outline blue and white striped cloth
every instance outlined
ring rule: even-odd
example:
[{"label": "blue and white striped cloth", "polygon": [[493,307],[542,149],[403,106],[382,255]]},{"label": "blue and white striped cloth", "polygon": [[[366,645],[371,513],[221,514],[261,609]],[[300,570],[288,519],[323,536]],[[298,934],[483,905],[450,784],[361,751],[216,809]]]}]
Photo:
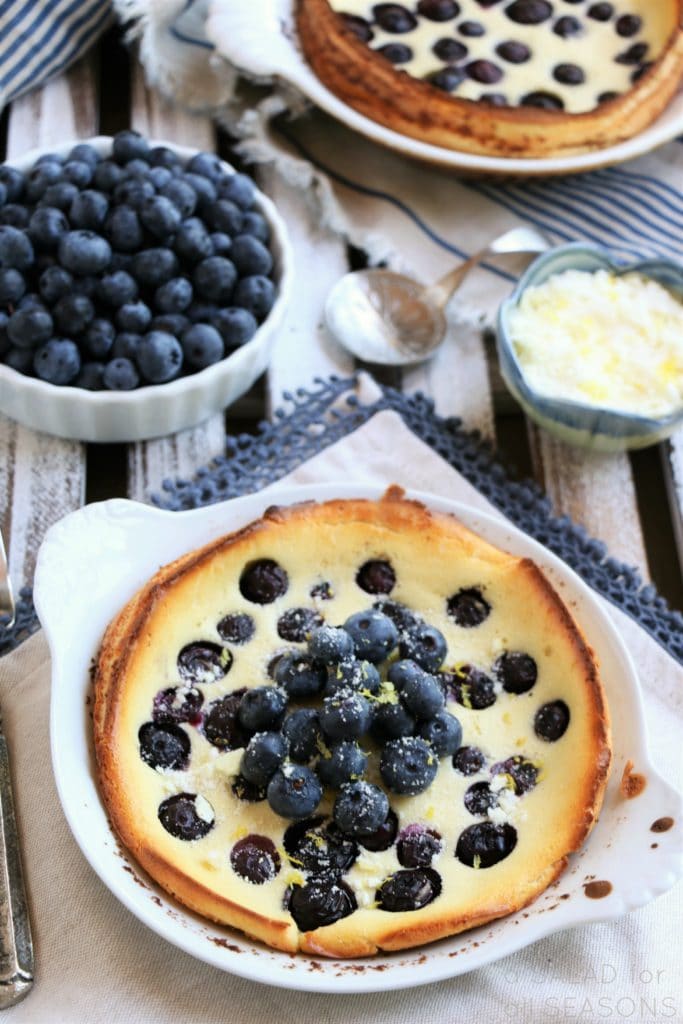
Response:
[{"label": "blue and white striped cloth", "polygon": [[62,71],[81,56],[92,44],[114,17],[110,0],[0,0],[0,108],[14,98]]}]

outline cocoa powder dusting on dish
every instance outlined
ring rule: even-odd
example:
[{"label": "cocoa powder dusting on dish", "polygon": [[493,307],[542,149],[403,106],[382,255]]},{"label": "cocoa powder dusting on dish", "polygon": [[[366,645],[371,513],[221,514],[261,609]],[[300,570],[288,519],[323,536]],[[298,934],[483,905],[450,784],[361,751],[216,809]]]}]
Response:
[{"label": "cocoa powder dusting on dish", "polygon": [[646,787],[647,781],[644,775],[632,771],[633,767],[633,762],[629,759],[626,763],[622,777],[620,788],[622,796],[626,799],[633,799],[639,796]]},{"label": "cocoa powder dusting on dish", "polygon": [[242,949],[234,944],[230,943],[227,939],[210,936],[210,941],[216,946],[230,951],[236,953],[243,953]]},{"label": "cocoa powder dusting on dish", "polygon": [[612,883],[606,880],[598,880],[584,884],[584,892],[587,897],[593,899],[599,899],[604,898],[610,894],[613,888]]},{"label": "cocoa powder dusting on dish", "polygon": [[667,816],[655,820],[650,827],[651,832],[662,833],[671,829],[674,824],[674,819]]},{"label": "cocoa powder dusting on dish", "polygon": [[659,845],[658,843],[652,843],[650,848],[653,849],[657,849]]}]

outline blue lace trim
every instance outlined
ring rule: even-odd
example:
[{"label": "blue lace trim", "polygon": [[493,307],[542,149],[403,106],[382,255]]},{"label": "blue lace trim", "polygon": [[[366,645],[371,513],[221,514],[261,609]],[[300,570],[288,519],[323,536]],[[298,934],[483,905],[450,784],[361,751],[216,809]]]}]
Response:
[{"label": "blue lace trim", "polygon": [[[408,396],[386,387],[376,402],[362,406],[355,395],[346,393],[355,387],[356,380],[332,378],[282,396],[287,407],[276,412],[273,421],[260,423],[256,436],[245,434],[226,438],[226,454],[200,470],[192,480],[165,480],[160,494],[152,499],[157,506],[172,510],[187,510],[254,492],[288,474],[305,461],[367,422],[375,413],[390,409],[400,414],[409,428],[464,476],[485,497],[519,527],[567,562],[591,587],[621,609],[654,637],[679,663],[683,664],[683,614],[671,608],[652,584],[644,585],[637,570],[609,556],[605,544],[592,538],[566,516],[553,516],[549,500],[534,482],[512,480],[478,432],[464,431],[460,419],[438,417],[430,400],[420,393]],[[19,599],[15,626],[9,631],[0,618],[0,654],[6,653],[38,627],[29,591],[23,591]]]}]

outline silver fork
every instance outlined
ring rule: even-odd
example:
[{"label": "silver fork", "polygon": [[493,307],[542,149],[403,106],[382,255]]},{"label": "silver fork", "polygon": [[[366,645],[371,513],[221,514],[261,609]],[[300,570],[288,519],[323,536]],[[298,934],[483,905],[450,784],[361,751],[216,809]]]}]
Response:
[{"label": "silver fork", "polygon": [[[12,789],[8,751],[0,716],[0,1010],[12,1006],[26,996],[34,985],[34,956],[27,900],[25,891]],[[3,541],[0,533],[0,614],[9,614],[8,626],[13,626],[15,618],[15,607]]]}]

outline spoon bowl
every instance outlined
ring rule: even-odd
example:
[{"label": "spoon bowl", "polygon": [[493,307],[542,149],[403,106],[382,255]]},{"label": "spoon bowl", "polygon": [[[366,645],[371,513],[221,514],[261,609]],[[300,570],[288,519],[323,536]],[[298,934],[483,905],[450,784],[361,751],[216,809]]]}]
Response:
[{"label": "spoon bowl", "polygon": [[371,268],[350,273],[341,278],[329,293],[325,308],[326,324],[334,338],[356,357],[370,363],[396,366],[417,363],[430,357],[443,342],[447,331],[447,323],[444,311],[447,303],[472,269],[488,256],[505,253],[525,253],[534,254],[545,251],[551,246],[548,240],[533,228],[519,227],[500,236],[431,286],[426,286],[407,276],[388,270]]}]

